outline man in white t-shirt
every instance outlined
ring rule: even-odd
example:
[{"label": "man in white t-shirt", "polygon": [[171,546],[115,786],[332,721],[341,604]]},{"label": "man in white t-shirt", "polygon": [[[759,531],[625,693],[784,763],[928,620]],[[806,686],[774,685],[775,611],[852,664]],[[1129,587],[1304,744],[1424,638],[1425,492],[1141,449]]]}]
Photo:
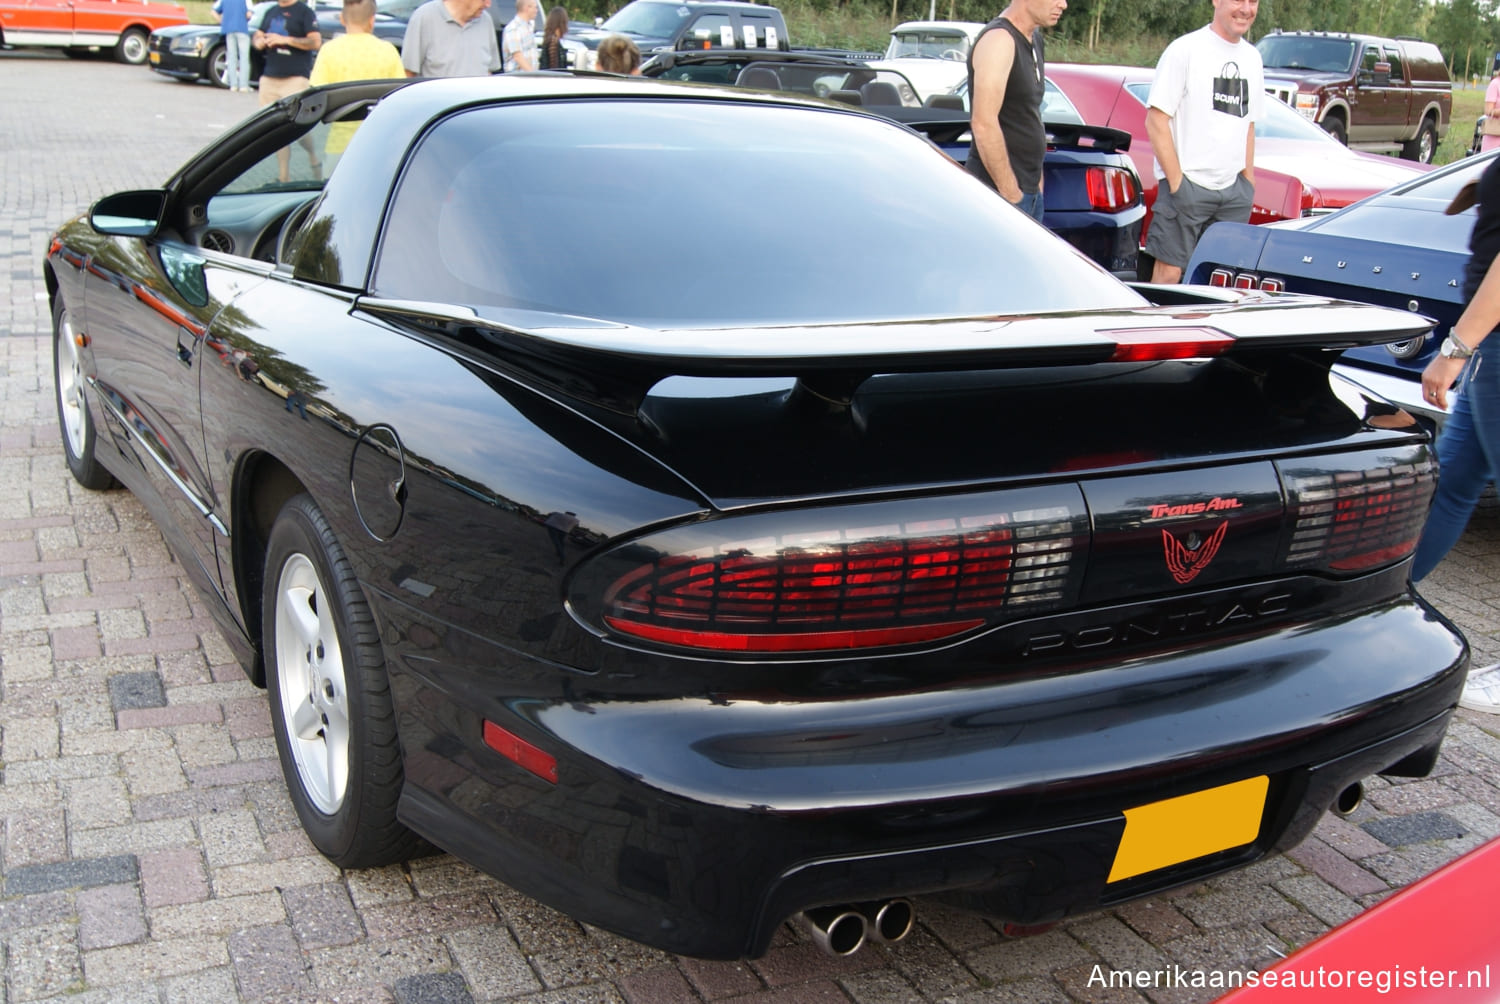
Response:
[{"label": "man in white t-shirt", "polygon": [[1214,18],[1208,26],[1175,39],[1160,57],[1149,97],[1146,125],[1156,159],[1155,173],[1159,183],[1145,250],[1155,258],[1152,282],[1178,283],[1196,244],[1209,224],[1221,220],[1248,222],[1254,196],[1254,122],[1260,119],[1265,98],[1262,61],[1256,48],[1246,38],[1258,12],[1258,0],[1213,0]]}]

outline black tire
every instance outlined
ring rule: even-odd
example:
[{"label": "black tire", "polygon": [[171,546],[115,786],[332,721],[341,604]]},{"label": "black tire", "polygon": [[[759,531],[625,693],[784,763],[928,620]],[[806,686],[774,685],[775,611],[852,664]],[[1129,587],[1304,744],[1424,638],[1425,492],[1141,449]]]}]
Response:
[{"label": "black tire", "polygon": [[1438,144],[1435,123],[1429,118],[1424,120],[1416,136],[1413,140],[1403,143],[1401,155],[1403,158],[1425,164],[1431,164]]},{"label": "black tire", "polygon": [[205,74],[208,80],[216,86],[225,89],[229,87],[227,64],[227,48],[221,44],[210,50],[205,59]]},{"label": "black tire", "polygon": [[1322,127],[1336,140],[1342,145],[1348,146],[1347,129],[1343,119],[1337,116],[1330,116],[1321,123]]},{"label": "black tire", "polygon": [[82,486],[91,490],[106,490],[117,486],[118,482],[98,461],[95,452],[96,432],[88,400],[87,385],[84,379],[79,351],[69,312],[60,294],[53,307],[54,388],[59,425],[66,461],[72,475]]},{"label": "black tire", "polygon": [[114,50],[115,60],[130,65],[143,65],[149,57],[149,43],[147,31],[138,27],[132,27],[122,33]]},{"label": "black tire", "polygon": [[262,642],[274,735],[289,793],[300,820],[314,846],[333,863],[346,868],[374,867],[403,861],[420,852],[424,844],[395,817],[405,773],[382,649],[373,619],[350,565],[329,524],[311,497],[303,493],[285,503],[270,533],[263,585]]}]

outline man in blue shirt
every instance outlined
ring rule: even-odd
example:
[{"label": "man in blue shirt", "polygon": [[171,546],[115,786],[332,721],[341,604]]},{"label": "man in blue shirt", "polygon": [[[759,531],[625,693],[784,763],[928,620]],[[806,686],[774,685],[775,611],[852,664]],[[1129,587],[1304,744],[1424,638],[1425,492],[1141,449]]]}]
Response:
[{"label": "man in blue shirt", "polygon": [[229,90],[236,92],[249,92],[249,59],[250,55],[249,12],[249,0],[216,0],[212,9],[213,15],[220,25],[220,31],[225,40],[226,62],[226,80]]}]

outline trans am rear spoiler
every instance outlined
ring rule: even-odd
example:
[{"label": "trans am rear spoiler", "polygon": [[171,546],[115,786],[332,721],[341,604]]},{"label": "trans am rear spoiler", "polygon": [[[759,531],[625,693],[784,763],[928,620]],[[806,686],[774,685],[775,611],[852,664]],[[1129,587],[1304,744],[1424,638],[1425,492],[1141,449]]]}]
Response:
[{"label": "trans am rear spoiler", "polygon": [[713,329],[652,329],[532,311],[485,308],[483,314],[470,308],[418,302],[360,298],[355,309],[411,331],[457,342],[522,371],[565,394],[632,415],[653,386],[667,377],[794,376],[808,392],[833,407],[846,406],[861,383],[875,374],[952,371],[1211,358],[1277,350],[1331,350],[1329,354],[1356,346],[1395,342],[1424,335],[1434,323],[1417,314],[1321,298],[1176,288],[1176,298],[1197,300],[1186,304],[1028,316]]}]

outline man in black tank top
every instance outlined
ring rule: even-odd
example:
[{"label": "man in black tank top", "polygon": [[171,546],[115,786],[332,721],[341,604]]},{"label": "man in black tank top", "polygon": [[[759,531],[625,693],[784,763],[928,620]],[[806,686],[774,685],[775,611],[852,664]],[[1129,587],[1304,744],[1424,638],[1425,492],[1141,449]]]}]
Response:
[{"label": "man in black tank top", "polygon": [[973,144],[967,163],[968,170],[1011,202],[1037,219],[1042,219],[1042,164],[1047,142],[1040,111],[1044,92],[1045,59],[1041,28],[1055,26],[1067,4],[1065,0],[1015,0],[981,32],[967,58]]}]

